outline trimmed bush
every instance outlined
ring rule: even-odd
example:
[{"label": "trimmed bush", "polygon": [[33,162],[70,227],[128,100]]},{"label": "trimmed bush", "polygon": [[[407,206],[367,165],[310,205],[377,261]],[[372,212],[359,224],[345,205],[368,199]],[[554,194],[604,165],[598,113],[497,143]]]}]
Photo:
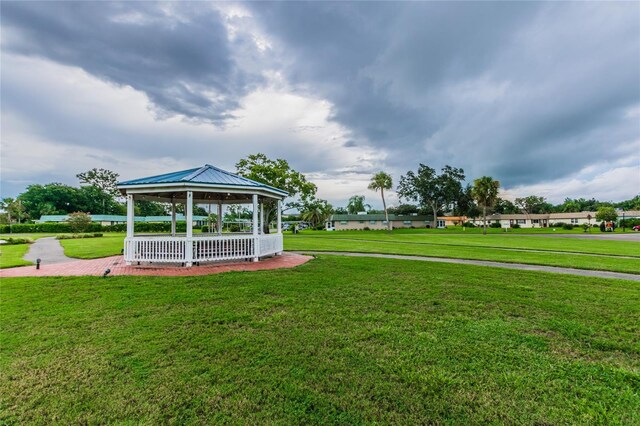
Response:
[{"label": "trimmed bush", "polygon": [[96,238],[103,237],[103,233],[94,233],[92,234],[66,234],[58,235],[57,234],[56,239],[60,240],[67,239],[77,239],[92,238]]},{"label": "trimmed bush", "polygon": [[6,243],[2,245],[16,245],[27,244],[31,244],[35,241],[29,238],[20,238],[8,237],[10,238],[2,239],[7,242]]},{"label": "trimmed bush", "polygon": [[474,223],[470,222],[466,222],[462,224],[463,227],[474,228],[477,226]]},{"label": "trimmed bush", "polygon": [[489,225],[490,228],[501,228],[501,224],[498,222],[494,222]]},{"label": "trimmed bush", "polygon": [[519,229],[522,227],[519,224],[515,223],[509,226],[513,229]]},{"label": "trimmed bush", "polygon": [[562,229],[567,230],[573,230],[574,226],[571,224],[566,224],[566,223],[562,225]]}]

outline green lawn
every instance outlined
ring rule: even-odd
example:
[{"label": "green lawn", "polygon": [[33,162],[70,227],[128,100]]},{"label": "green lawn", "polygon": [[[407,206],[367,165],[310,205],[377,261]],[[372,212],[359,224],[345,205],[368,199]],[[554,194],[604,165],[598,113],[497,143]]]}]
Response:
[{"label": "green lawn", "polygon": [[184,424],[223,422],[253,424],[276,423],[362,424],[366,423],[531,424],[636,424],[640,423],[640,290],[635,282],[465,266],[394,260],[324,256],[297,269],[178,278],[139,277],[3,279],[0,315],[0,392],[2,396],[1,424],[50,423],[175,423]]},{"label": "green lawn", "polygon": [[[285,235],[285,250],[350,251],[458,258],[532,264],[633,273],[640,273],[640,243],[628,241],[611,241],[527,236],[519,234],[498,233],[487,235],[438,232],[434,230],[395,230],[392,234],[382,231],[342,231],[338,232],[308,231],[295,235],[289,233]],[[106,233],[101,238],[61,240],[66,255],[75,258],[97,258],[120,254],[123,247],[124,233]]]},{"label": "green lawn", "polygon": [[59,240],[64,249],[66,255],[70,257],[77,258],[89,259],[105,257],[121,254],[124,244],[125,233],[104,233],[104,237],[81,239],[71,239]]},{"label": "green lawn", "polygon": [[19,266],[30,265],[34,263],[27,261],[22,259],[24,255],[28,252],[30,244],[5,245],[0,245],[0,269]]}]

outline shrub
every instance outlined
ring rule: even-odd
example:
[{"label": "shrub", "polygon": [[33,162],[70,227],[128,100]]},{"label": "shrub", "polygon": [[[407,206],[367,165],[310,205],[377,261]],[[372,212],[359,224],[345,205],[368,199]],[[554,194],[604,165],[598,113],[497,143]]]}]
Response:
[{"label": "shrub", "polygon": [[601,222],[599,226],[601,232],[605,232],[606,230],[606,226],[604,222]]},{"label": "shrub", "polygon": [[562,229],[567,230],[571,230],[575,227],[571,224],[566,224],[566,223],[562,225]]},{"label": "shrub", "polygon": [[103,237],[103,233],[94,233],[92,234],[64,234],[58,235],[57,234],[56,239],[60,240],[69,239],[75,239],[92,238],[96,238]]},{"label": "shrub", "polygon": [[629,219],[620,220],[618,227],[624,227],[622,226],[629,228],[640,225],[640,218],[633,218]]},{"label": "shrub", "polygon": [[477,226],[474,223],[470,222],[464,222],[462,226],[470,228],[474,228]]},{"label": "shrub", "polygon": [[513,224],[512,224],[509,226],[513,229],[519,229],[522,227],[519,224],[515,223]]},{"label": "shrub", "polygon": [[16,245],[27,244],[31,244],[35,241],[29,238],[18,238],[10,237],[8,238],[3,238],[4,241],[6,241],[5,245]]},{"label": "shrub", "polygon": [[501,224],[498,222],[494,222],[489,225],[490,228],[501,228]]},{"label": "shrub", "polygon": [[88,229],[91,224],[91,218],[89,214],[82,212],[76,212],[68,214],[67,224],[68,222],[69,226],[74,233],[79,233],[84,232]]}]

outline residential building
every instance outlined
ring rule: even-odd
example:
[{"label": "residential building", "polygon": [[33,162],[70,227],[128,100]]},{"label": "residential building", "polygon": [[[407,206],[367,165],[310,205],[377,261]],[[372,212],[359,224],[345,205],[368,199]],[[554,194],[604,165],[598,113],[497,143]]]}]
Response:
[{"label": "residential building", "polygon": [[[330,230],[363,230],[367,229],[374,230],[381,230],[388,229],[387,222],[384,214],[334,214],[326,223],[325,229]],[[392,228],[425,228],[431,226],[432,218],[431,216],[412,214],[414,215],[401,215],[389,214],[389,218]]]}]

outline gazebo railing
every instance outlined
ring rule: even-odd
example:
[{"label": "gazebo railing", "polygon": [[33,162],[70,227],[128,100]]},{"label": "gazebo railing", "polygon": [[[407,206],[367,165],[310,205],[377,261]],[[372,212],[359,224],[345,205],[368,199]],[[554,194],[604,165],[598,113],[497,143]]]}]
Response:
[{"label": "gazebo railing", "polygon": [[136,236],[125,239],[124,257],[126,262],[184,263],[231,260],[250,259],[275,254],[283,251],[283,241],[282,234],[255,235],[251,234],[237,234],[233,235],[211,236],[198,236],[190,239],[182,236]]}]

